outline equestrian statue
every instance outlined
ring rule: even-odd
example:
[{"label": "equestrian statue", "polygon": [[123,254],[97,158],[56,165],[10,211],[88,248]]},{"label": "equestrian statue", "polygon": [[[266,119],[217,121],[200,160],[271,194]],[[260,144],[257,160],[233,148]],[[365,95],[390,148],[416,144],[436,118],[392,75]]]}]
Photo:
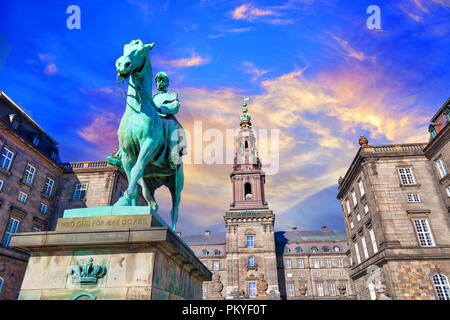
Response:
[{"label": "equestrian statue", "polygon": [[128,188],[113,206],[137,206],[138,192],[137,184],[141,185],[143,197],[150,207],[152,213],[157,213],[158,206],[154,198],[155,190],[163,185],[169,189],[172,199],[171,219],[172,223],[172,231],[176,230],[180,197],[184,184],[182,157],[186,152],[187,147],[184,130],[175,117],[180,105],[177,94],[166,90],[169,84],[168,76],[163,72],[159,72],[155,78],[158,92],[152,95],[152,85],[153,77],[150,58],[148,53],[155,44],[145,44],[140,40],[134,40],[124,46],[123,55],[116,60],[117,77],[117,85],[120,91],[119,79],[123,82],[128,79],[128,90],[124,98],[126,106],[118,131],[119,148],[113,155],[107,159],[109,164],[116,166],[126,174],[128,182]]}]

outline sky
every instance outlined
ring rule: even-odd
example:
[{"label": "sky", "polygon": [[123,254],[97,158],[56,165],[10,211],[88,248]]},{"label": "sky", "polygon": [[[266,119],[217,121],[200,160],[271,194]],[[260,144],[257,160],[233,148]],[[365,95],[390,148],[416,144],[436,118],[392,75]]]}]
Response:
[{"label": "sky", "polygon": [[[450,0],[355,1],[319,0],[247,1],[220,0],[182,1],[146,1],[142,0],[112,1],[47,0],[43,1],[1,1],[0,6],[0,88],[29,114],[59,145],[62,162],[103,160],[118,147],[117,130],[125,105],[116,87],[115,60],[123,54],[123,45],[135,39],[156,44],[150,52],[153,72],[165,71],[170,77],[170,90],[178,93],[181,105],[177,117],[187,131],[193,132],[194,122],[201,121],[202,130],[217,129],[225,135],[226,130],[238,128],[243,97],[250,97],[249,108],[254,130],[268,129],[269,135],[258,140],[259,145],[269,145],[275,131],[279,133],[279,171],[266,177],[266,196],[270,207],[276,215],[275,230],[289,230],[295,226],[302,230],[345,228],[341,206],[336,198],[338,177],[344,176],[359,147],[358,140],[362,134],[374,145],[428,141],[427,127],[432,116],[450,96]],[[224,215],[231,201],[230,164],[184,164],[185,185],[183,190],[177,229],[183,233],[224,232]],[[162,187],[156,194],[160,215],[169,222],[169,192]],[[380,29],[369,29],[366,22],[372,13],[365,10],[373,4],[380,8]],[[80,8],[80,29],[69,29],[66,22],[73,12],[66,9],[72,4]],[[271,160],[260,153],[263,165]]]}]

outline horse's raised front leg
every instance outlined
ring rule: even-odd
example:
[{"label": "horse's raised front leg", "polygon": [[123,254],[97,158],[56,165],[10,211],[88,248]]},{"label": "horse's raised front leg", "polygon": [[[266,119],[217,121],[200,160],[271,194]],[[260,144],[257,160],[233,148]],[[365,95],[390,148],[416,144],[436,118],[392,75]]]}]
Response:
[{"label": "horse's raised front leg", "polygon": [[171,218],[172,224],[172,229],[175,233],[176,229],[176,225],[178,218],[178,209],[181,198],[181,192],[184,186],[184,180],[183,167],[184,166],[180,165],[175,174],[169,178],[169,182],[168,187],[171,194],[172,200]]},{"label": "horse's raised front leg", "polygon": [[158,145],[153,139],[149,138],[142,143],[140,147],[140,151],[137,159],[134,165],[131,170],[130,175],[128,178],[128,188],[126,193],[132,197],[137,197],[135,193],[138,180],[142,178],[145,168],[149,161],[154,158],[156,154]]}]

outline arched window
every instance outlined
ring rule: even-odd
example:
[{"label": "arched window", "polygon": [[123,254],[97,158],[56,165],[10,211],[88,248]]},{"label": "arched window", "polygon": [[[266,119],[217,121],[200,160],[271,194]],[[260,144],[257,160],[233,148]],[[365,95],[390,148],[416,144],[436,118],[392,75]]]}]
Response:
[{"label": "arched window", "polygon": [[220,250],[216,249],[214,251],[215,256],[216,255],[220,255]]},{"label": "arched window", "polygon": [[248,182],[246,182],[244,186],[245,200],[252,200],[252,191],[251,184]]},{"label": "arched window", "polygon": [[284,253],[289,253],[290,251],[291,250],[287,247],[285,248],[284,249]]},{"label": "arched window", "polygon": [[318,252],[318,248],[317,247],[313,247],[312,246],[311,251],[315,253]]},{"label": "arched window", "polygon": [[203,249],[202,253],[205,257],[206,256],[210,253],[205,249]]},{"label": "arched window", "polygon": [[442,274],[436,274],[432,276],[433,283],[439,300],[450,300],[450,291],[449,284],[447,276],[446,276]]},{"label": "arched window", "polygon": [[296,247],[296,251],[297,253],[301,253],[302,251],[303,250],[299,247]]},{"label": "arched window", "polygon": [[333,249],[335,252],[339,252],[340,250],[341,249],[337,246],[336,245]]},{"label": "arched window", "polygon": [[248,142],[246,139],[245,144],[245,149],[248,149]]},{"label": "arched window", "polygon": [[325,247],[322,247],[323,252],[329,252],[329,248],[327,246],[323,246]]}]

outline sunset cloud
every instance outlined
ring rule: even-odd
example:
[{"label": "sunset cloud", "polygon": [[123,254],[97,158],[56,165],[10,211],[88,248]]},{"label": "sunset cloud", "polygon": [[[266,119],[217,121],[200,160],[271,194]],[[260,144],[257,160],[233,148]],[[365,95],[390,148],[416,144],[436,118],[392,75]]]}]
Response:
[{"label": "sunset cloud", "polygon": [[190,57],[173,60],[168,60],[164,58],[158,57],[157,56],[153,59],[156,64],[159,64],[167,66],[181,68],[198,66],[208,64],[211,60],[212,59],[206,57],[202,57],[196,53],[192,53]]}]

